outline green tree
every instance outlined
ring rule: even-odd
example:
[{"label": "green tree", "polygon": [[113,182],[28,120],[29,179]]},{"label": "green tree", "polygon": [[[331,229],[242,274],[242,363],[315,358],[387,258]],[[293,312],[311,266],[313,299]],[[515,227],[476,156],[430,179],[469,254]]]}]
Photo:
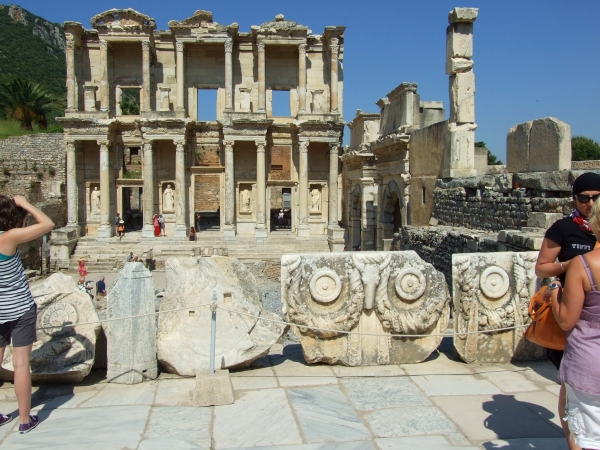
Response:
[{"label": "green tree", "polygon": [[121,111],[123,115],[140,115],[140,89],[124,89],[122,94],[122,98],[119,104]]},{"label": "green tree", "polygon": [[34,130],[32,124],[35,120],[42,129],[47,125],[46,115],[54,111],[60,110],[63,105],[61,101],[47,91],[43,85],[28,80],[15,79],[11,81],[0,85],[0,107],[5,113],[7,118],[15,119],[21,123],[21,130],[28,131]]},{"label": "green tree", "polygon": [[575,161],[596,160],[600,160],[600,145],[592,139],[582,136],[574,136],[571,141],[572,147],[572,160]]},{"label": "green tree", "polygon": [[500,160],[488,150],[488,165],[503,165],[503,162]]}]

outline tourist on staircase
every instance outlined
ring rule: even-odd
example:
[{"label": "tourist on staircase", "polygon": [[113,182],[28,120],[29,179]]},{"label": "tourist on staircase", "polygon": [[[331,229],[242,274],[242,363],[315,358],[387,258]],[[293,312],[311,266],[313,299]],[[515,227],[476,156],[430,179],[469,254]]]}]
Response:
[{"label": "tourist on staircase", "polygon": [[154,233],[155,237],[159,237],[160,235],[160,225],[159,221],[158,216],[157,214],[154,214],[153,219]]},{"label": "tourist on staircase", "polygon": [[[558,282],[564,287],[566,273],[572,261],[578,259],[577,257],[591,251],[596,243],[596,238],[589,223],[593,207],[600,194],[600,175],[593,173],[584,173],[575,180],[573,184],[572,192],[575,209],[570,216],[556,221],[547,231],[536,263],[535,272],[537,277],[542,278],[557,277]],[[571,437],[568,423],[564,419],[567,400],[564,382],[560,388],[558,407],[561,423],[571,450],[579,450],[580,448]],[[563,351],[547,349],[548,357],[558,370],[563,356]]]},{"label": "tourist on staircase", "polygon": [[160,235],[162,236],[166,236],[165,225],[165,220],[162,214],[159,214],[158,219],[160,227]]},{"label": "tourist on staircase", "polygon": [[189,241],[193,241],[196,242],[197,240],[197,236],[196,229],[193,227],[191,227],[188,235]]},{"label": "tourist on staircase", "polygon": [[[19,430],[21,434],[29,432],[39,424],[38,415],[31,415],[31,392],[30,357],[33,343],[37,340],[36,331],[37,308],[30,291],[17,245],[32,241],[51,231],[54,227],[53,221],[41,211],[33,206],[23,196],[15,196],[13,200],[0,194],[0,362],[3,361],[6,346],[12,343],[13,348],[14,386],[18,404],[20,421]],[[27,214],[31,214],[37,223],[24,227],[24,220]],[[11,415],[0,414],[0,426],[9,423],[12,419]]]}]

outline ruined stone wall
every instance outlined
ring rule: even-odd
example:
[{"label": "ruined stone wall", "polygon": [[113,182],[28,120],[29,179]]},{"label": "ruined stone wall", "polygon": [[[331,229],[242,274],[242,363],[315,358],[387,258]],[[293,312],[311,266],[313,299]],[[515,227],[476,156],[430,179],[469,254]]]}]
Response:
[{"label": "ruined stone wall", "polygon": [[220,206],[220,175],[195,175],[195,192],[194,205],[195,211],[217,211]]},{"label": "ruined stone wall", "polygon": [[37,134],[28,136],[10,137],[4,140],[0,140],[0,193],[8,196],[23,195],[33,204],[60,197],[64,195],[66,175],[66,154],[62,134]]}]

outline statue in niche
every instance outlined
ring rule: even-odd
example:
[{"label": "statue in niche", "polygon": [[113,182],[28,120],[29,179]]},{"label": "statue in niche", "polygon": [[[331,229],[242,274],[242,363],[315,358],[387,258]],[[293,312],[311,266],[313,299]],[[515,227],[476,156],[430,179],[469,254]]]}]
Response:
[{"label": "statue in niche", "polygon": [[91,193],[91,209],[92,213],[100,212],[100,191],[99,191],[97,186],[95,186],[93,191]]},{"label": "statue in niche", "polygon": [[316,90],[312,92],[313,100],[312,104],[313,110],[312,112],[322,112],[323,110],[323,90]]},{"label": "statue in niche", "polygon": [[248,189],[244,189],[240,194],[241,204],[240,210],[243,212],[250,212],[251,208],[250,207],[250,192]]},{"label": "statue in niche", "polygon": [[173,211],[174,209],[174,195],[172,187],[171,189],[171,184],[168,184],[163,194],[163,209],[166,211]]},{"label": "statue in niche", "polygon": [[311,210],[316,211],[320,211],[321,209],[321,194],[319,190],[320,189],[314,188],[311,191]]}]

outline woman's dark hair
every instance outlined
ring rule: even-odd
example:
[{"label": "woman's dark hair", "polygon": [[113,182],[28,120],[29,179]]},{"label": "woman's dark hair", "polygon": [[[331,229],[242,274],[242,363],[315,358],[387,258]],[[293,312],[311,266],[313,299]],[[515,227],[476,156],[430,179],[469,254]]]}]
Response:
[{"label": "woman's dark hair", "polygon": [[18,228],[22,226],[24,216],[23,212],[25,212],[22,208],[18,207],[12,199],[4,195],[0,195],[0,231],[7,231],[14,228]]}]

